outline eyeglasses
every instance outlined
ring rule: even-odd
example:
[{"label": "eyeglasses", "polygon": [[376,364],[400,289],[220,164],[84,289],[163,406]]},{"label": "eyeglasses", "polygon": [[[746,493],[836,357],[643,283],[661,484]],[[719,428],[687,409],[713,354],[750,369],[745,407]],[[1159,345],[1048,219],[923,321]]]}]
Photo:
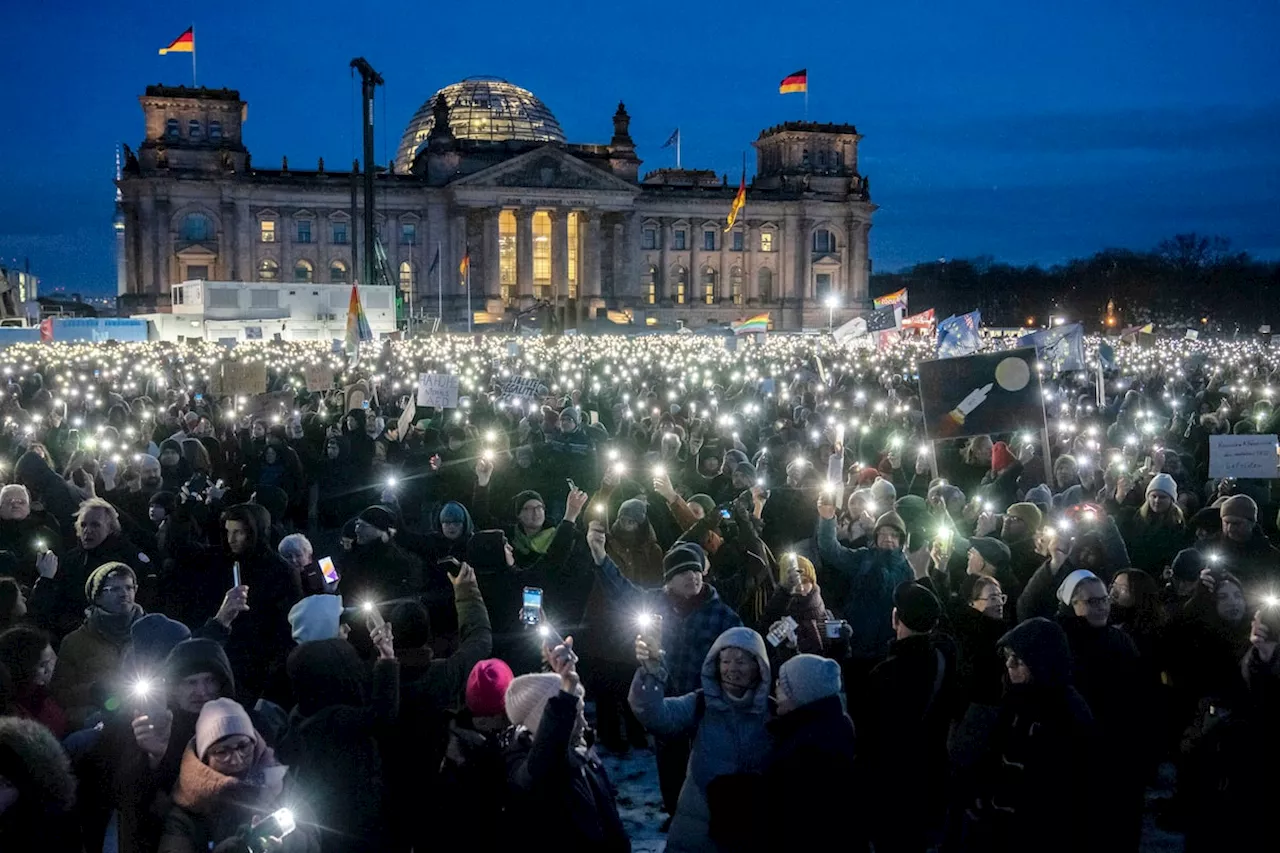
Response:
[{"label": "eyeglasses", "polygon": [[1105,596],[1101,597],[1096,597],[1077,599],[1072,603],[1083,603],[1087,606],[1093,608],[1100,608],[1105,606],[1110,603],[1111,599],[1108,597]]},{"label": "eyeglasses", "polygon": [[545,510],[545,506],[542,504],[533,504],[522,507],[521,512],[533,512]]},{"label": "eyeglasses", "polygon": [[256,741],[246,739],[241,742],[211,747],[207,752],[207,756],[220,760],[230,759],[233,755],[242,760],[247,760],[252,757]]},{"label": "eyeglasses", "polygon": [[1000,593],[999,593],[988,596],[982,596],[975,600],[979,601],[1006,603],[1008,598],[1007,594]]}]

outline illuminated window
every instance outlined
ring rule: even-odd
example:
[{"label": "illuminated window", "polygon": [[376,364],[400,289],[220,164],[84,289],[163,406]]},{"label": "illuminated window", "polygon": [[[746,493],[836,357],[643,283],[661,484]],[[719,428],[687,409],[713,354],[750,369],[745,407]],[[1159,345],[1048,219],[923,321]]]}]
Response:
[{"label": "illuminated window", "polygon": [[273,260],[269,259],[265,259],[260,262],[258,269],[259,280],[265,282],[277,281],[279,278],[279,269],[278,264]]},{"label": "illuminated window", "polygon": [[657,243],[657,230],[653,228],[645,228],[642,232],[642,249],[651,250],[658,248]]},{"label": "illuminated window", "polygon": [[550,298],[551,272],[551,228],[550,217],[546,211],[535,211],[532,220],[533,242],[533,277],[535,288],[535,295],[538,300],[546,300]]},{"label": "illuminated window", "polygon": [[744,235],[742,231],[734,231],[732,234],[732,240],[731,249],[735,252],[742,252],[744,249]]},{"label": "illuminated window", "polygon": [[762,231],[760,235],[760,251],[763,253],[770,253],[774,251],[774,233],[771,231]]},{"label": "illuminated window", "polygon": [[332,243],[340,245],[344,245],[348,243],[348,228],[346,222],[334,222],[331,226]]},{"label": "illuminated window", "polygon": [[312,234],[311,221],[306,219],[297,220],[297,243],[308,244],[312,242]]},{"label": "illuminated window", "polygon": [[311,283],[314,279],[314,270],[312,264],[308,261],[304,260],[300,260],[295,264],[294,271],[294,281],[300,283]]},{"label": "illuminated window", "polygon": [[331,262],[329,269],[329,278],[331,283],[340,284],[348,283],[348,268],[346,263],[340,260],[335,260]]},{"label": "illuminated window", "polygon": [[415,272],[412,263],[408,261],[402,261],[399,266],[399,287],[402,294],[407,298],[411,297],[414,288],[415,278]]},{"label": "illuminated window", "polygon": [[743,270],[739,267],[732,267],[730,273],[730,285],[731,297],[733,304],[738,305],[743,304]]},{"label": "illuminated window", "polygon": [[517,282],[517,255],[516,218],[513,210],[502,210],[499,215],[499,259],[501,296],[505,304],[512,304]]},{"label": "illuminated window", "polygon": [[717,273],[712,267],[708,266],[703,268],[702,273],[702,287],[704,303],[710,305],[715,304],[716,296]]},{"label": "illuminated window", "polygon": [[202,135],[202,126],[198,120],[190,120],[188,123],[188,136],[192,139],[199,139]]},{"label": "illuminated window", "polygon": [[276,241],[276,234],[275,227],[276,223],[272,220],[262,220],[260,224],[260,241],[266,243],[272,243]]},{"label": "illuminated window", "polygon": [[673,232],[673,248],[676,250],[686,250],[686,232],[683,230],[677,230]]},{"label": "illuminated window", "polygon": [[182,223],[181,234],[182,240],[196,242],[210,240],[213,235],[213,229],[212,222],[209,217],[201,213],[190,213],[185,216]]},{"label": "illuminated window", "polygon": [[834,238],[830,231],[823,229],[818,229],[813,236],[813,253],[830,253],[835,251],[835,243]]},{"label": "illuminated window", "polygon": [[578,289],[578,251],[579,229],[579,213],[572,212],[567,215],[567,238],[568,242],[567,261],[568,297],[576,300]]},{"label": "illuminated window", "polygon": [[656,266],[650,265],[641,280],[641,290],[645,295],[646,300],[648,304],[656,304],[657,298],[656,282],[658,271]]},{"label": "illuminated window", "polygon": [[674,269],[673,280],[675,293],[674,294],[676,304],[686,304],[687,295],[688,271],[682,266],[678,266]]},{"label": "illuminated window", "polygon": [[766,267],[759,270],[757,276],[757,281],[759,293],[759,298],[762,303],[773,302],[773,272]]}]

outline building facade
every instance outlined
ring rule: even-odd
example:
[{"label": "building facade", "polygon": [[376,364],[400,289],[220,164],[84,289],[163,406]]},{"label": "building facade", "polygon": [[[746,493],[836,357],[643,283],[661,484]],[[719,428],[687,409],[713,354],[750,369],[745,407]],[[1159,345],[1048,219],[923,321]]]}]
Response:
[{"label": "building facade", "polygon": [[[875,206],[857,162],[860,136],[852,125],[790,122],[762,131],[755,143],[757,169],[737,224],[725,232],[726,218],[738,186],[710,171],[661,169],[642,176],[624,105],[618,104],[608,144],[569,143],[552,113],[531,93],[504,81],[479,77],[445,87],[427,100],[404,131],[396,160],[376,174],[374,208],[383,266],[413,309],[457,322],[469,309],[495,319],[547,303],[580,318],[620,310],[641,324],[683,322],[695,328],[768,311],[776,329],[826,325],[828,296],[837,301],[836,319],[868,308],[868,235]],[[248,108],[236,90],[153,86],[141,97],[146,135],[136,154],[127,148],[117,184],[118,293],[124,310],[169,311],[171,285],[190,280],[341,284],[353,281],[364,257],[358,168],[296,170],[286,160],[269,170],[253,163],[242,134]]]}]

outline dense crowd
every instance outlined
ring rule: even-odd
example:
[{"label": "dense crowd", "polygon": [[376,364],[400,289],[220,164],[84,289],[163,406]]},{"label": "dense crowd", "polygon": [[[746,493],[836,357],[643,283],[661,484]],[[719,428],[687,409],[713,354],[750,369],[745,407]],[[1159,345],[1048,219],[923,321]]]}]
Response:
[{"label": "dense crowd", "polygon": [[[200,343],[10,346],[0,362],[0,849],[63,851],[426,851],[449,841],[484,851],[551,843],[572,850],[624,851],[631,846],[601,754],[651,750],[660,782],[668,851],[771,851],[798,844],[883,851],[1138,850],[1147,789],[1160,767],[1176,769],[1176,790],[1155,818],[1186,836],[1186,850],[1243,850],[1269,835],[1266,809],[1280,794],[1273,763],[1280,750],[1280,551],[1276,550],[1277,480],[1210,477],[1210,436],[1277,433],[1280,358],[1258,343],[1158,340],[1117,347],[1106,374],[1041,371],[1047,423],[938,443],[924,436],[917,363],[934,356],[928,342],[901,340],[868,350],[797,335],[735,346],[694,336],[517,338],[444,336],[375,346],[353,366],[320,345],[277,342],[228,350]],[[420,373],[456,376],[456,406],[416,405]],[[257,365],[260,387],[232,386],[233,369]]]}]

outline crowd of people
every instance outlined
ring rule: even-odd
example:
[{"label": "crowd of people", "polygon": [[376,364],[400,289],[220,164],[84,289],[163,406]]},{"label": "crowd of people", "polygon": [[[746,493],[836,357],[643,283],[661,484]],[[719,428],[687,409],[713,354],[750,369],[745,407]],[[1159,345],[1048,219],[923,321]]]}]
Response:
[{"label": "crowd of people", "polygon": [[[1242,849],[1269,834],[1265,808],[1280,792],[1270,759],[1280,753],[1280,561],[1275,470],[1253,480],[1211,476],[1211,436],[1276,434],[1280,357],[1260,343],[1156,340],[1117,347],[1107,372],[1041,373],[1046,422],[937,442],[925,435],[917,364],[934,356],[927,340],[897,340],[867,349],[799,335],[738,344],[692,336],[522,338],[441,336],[374,346],[353,366],[320,345],[274,342],[228,350],[203,343],[12,346],[0,358],[0,849],[64,852],[425,851],[452,840],[478,850],[509,850],[546,835],[569,850],[626,851],[632,845],[603,756],[652,755],[660,783],[667,851],[756,851],[798,844],[885,851],[1139,850],[1145,815],[1184,835],[1187,851]],[[422,373],[456,377],[457,401],[417,396]],[[1173,769],[1173,796],[1147,805],[1149,784]]]}]

